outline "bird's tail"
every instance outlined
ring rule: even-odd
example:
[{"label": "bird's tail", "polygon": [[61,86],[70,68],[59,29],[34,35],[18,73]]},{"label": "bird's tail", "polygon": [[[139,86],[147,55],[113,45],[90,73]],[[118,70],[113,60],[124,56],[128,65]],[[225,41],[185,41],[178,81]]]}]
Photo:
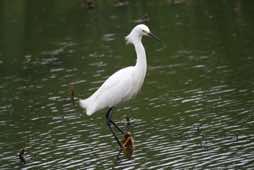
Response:
[{"label": "bird's tail", "polygon": [[90,116],[95,112],[93,110],[92,112],[91,103],[91,102],[89,98],[85,99],[80,99],[79,102],[81,108],[86,109],[86,113],[89,117]]}]

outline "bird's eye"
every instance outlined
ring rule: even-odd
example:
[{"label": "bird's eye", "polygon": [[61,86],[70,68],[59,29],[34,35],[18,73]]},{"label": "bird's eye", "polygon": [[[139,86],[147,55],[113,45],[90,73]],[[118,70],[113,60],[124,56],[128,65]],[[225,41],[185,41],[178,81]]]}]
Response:
[{"label": "bird's eye", "polygon": [[144,30],[141,31],[145,34],[148,33]]}]

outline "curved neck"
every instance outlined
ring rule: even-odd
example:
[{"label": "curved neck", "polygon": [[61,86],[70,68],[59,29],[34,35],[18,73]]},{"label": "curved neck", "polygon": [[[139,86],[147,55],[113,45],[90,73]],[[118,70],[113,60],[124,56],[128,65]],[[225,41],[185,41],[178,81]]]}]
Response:
[{"label": "curved neck", "polygon": [[141,71],[144,75],[145,76],[146,71],[147,67],[147,63],[145,50],[143,45],[141,41],[142,40],[139,40],[135,42],[134,45],[137,57],[137,59],[135,67]]}]

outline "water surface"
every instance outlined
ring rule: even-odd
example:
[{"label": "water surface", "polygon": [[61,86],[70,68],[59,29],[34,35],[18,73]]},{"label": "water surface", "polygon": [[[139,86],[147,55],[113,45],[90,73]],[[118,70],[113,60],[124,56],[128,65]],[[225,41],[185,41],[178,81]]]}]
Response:
[{"label": "water surface", "polygon": [[[1,12],[0,29],[0,116],[0,169],[112,169],[157,169],[161,168],[178,169],[211,169],[215,168],[230,169],[254,169],[254,163],[254,60],[254,23],[253,2],[240,0],[228,1],[176,1],[176,5],[169,1],[130,1],[128,5],[119,7],[110,1],[97,2],[95,9],[89,10],[81,5],[79,1],[54,1],[50,0],[34,2],[26,0],[1,0],[0,5]],[[162,40],[162,44],[145,37],[144,42],[148,57],[148,71],[144,86],[139,96],[133,101],[114,110],[113,117],[124,130],[126,115],[131,118],[131,130],[134,135],[136,148],[131,160],[122,155],[117,161],[118,147],[105,124],[105,109],[88,118],[78,106],[73,106],[70,99],[70,84],[73,84],[76,97],[87,97],[113,72],[125,66],[135,64],[135,55],[133,47],[125,45],[124,37],[134,25],[144,21]],[[16,154],[25,146],[26,164],[21,163]]]}]

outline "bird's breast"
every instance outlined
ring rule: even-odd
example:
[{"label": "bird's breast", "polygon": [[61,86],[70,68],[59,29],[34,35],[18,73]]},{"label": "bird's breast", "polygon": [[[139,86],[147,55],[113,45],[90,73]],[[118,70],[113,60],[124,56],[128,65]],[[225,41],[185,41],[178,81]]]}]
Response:
[{"label": "bird's breast", "polygon": [[134,80],[133,84],[134,90],[133,89],[134,94],[132,95],[136,95],[138,93],[142,86],[143,85],[146,74],[146,69],[144,70],[139,70],[134,73],[133,78],[134,76]]}]

